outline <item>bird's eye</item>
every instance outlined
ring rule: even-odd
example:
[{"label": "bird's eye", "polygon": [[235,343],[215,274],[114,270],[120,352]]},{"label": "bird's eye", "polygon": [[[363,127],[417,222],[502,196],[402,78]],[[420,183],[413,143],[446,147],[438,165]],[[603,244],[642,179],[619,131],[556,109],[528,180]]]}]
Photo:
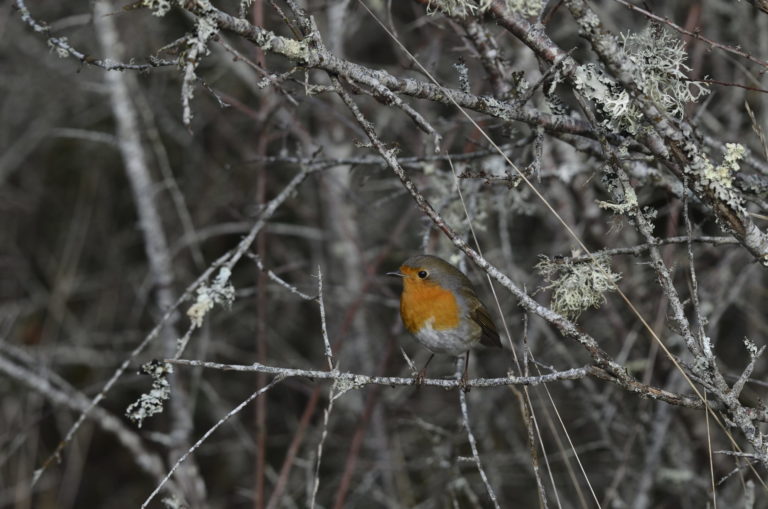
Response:
[{"label": "bird's eye", "polygon": [[423,270],[422,270],[418,272],[418,277],[422,279],[424,279],[428,276],[428,272]]}]

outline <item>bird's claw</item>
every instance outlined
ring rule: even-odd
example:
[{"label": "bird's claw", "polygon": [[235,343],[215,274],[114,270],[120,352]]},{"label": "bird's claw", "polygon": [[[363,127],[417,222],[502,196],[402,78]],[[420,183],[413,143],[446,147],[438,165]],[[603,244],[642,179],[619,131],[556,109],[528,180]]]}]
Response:
[{"label": "bird's claw", "polygon": [[468,379],[465,373],[459,380],[458,386],[460,390],[462,390],[466,393],[470,392],[471,388],[468,384]]}]

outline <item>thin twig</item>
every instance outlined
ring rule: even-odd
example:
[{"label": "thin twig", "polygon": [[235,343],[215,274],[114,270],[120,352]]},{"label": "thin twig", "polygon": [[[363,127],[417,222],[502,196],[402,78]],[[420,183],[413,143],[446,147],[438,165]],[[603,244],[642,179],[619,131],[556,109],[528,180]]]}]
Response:
[{"label": "thin twig", "polygon": [[[394,377],[372,376],[349,372],[288,368],[269,366],[257,363],[248,365],[226,364],[188,359],[166,359],[162,362],[181,365],[228,371],[249,372],[257,372],[278,375],[286,378],[295,377],[343,382],[351,388],[359,388],[367,385],[412,386],[418,385],[420,381],[410,377]],[[517,377],[479,378],[467,380],[466,387],[493,387],[513,385],[536,385],[564,380],[571,380],[583,378],[598,373],[593,368],[586,366],[539,376]],[[428,378],[423,380],[422,385],[446,388],[460,388],[460,382],[452,379],[436,379]]]},{"label": "thin twig", "polygon": [[[127,450],[140,469],[148,474],[158,482],[164,477],[164,466],[162,458],[156,453],[146,448],[138,434],[132,429],[126,426],[122,420],[105,409],[98,407],[87,411],[91,402],[88,397],[68,385],[58,388],[54,386],[54,379],[57,385],[67,384],[64,380],[52,373],[50,377],[46,376],[42,368],[34,365],[34,369],[22,367],[18,362],[14,362],[0,354],[0,372],[42,395],[54,406],[67,407],[83,415],[87,414],[92,421],[105,432],[113,434],[118,442]],[[178,486],[170,482],[167,488],[170,493],[178,493]]]},{"label": "thin twig", "polygon": [[[710,419],[709,412],[705,411],[705,417],[707,441],[707,447],[709,463],[710,477],[712,493],[713,508],[717,509],[717,497],[714,472],[714,466],[710,425]],[[707,402],[707,392],[704,393],[705,401],[705,405]]]},{"label": "thin twig", "polygon": [[100,391],[71,427],[63,439],[35,473],[33,480],[33,485],[60,454],[64,448],[72,439],[92,409],[102,401],[120,377],[124,374],[135,358],[145,350],[147,346],[157,338],[167,322],[177,311],[178,306],[185,301],[219,268],[224,268],[230,271],[250,247],[259,231],[263,228],[267,221],[305,179],[317,170],[309,168],[304,170],[295,176],[277,196],[271,200],[261,213],[259,219],[251,228],[249,232],[234,249],[228,252],[212,263],[184,292],[168,309],[155,326],[145,337],[140,344],[133,349],[105,384]]},{"label": "thin twig", "polygon": [[[465,390],[459,390],[459,400],[463,421],[464,427],[467,433],[467,437],[473,454],[474,461],[486,489],[488,495],[493,505],[496,509],[500,509],[500,507],[495,492],[489,481],[481,461],[479,454],[475,437],[471,429],[469,421],[469,416]],[[461,384],[461,379],[463,375],[465,358],[461,356],[457,358],[456,371],[456,382]]]},{"label": "thin twig", "polygon": [[290,292],[300,297],[301,299],[309,301],[317,300],[319,296],[311,296],[304,293],[299,290],[293,285],[281,278],[271,270],[266,268],[263,264],[260,257],[256,254],[252,253],[248,253],[247,256],[253,260],[261,271],[265,273],[270,279]]},{"label": "thin twig", "polygon": [[58,37],[50,36],[50,28],[43,22],[39,22],[32,16],[25,3],[25,0],[14,0],[16,6],[21,14],[22,20],[36,32],[41,33],[47,36],[47,41],[52,47],[56,48],[60,56],[68,57],[69,56],[73,57],[83,64],[96,66],[108,71],[121,71],[125,70],[148,71],[154,68],[179,65],[177,60],[166,60],[155,58],[150,58],[148,64],[135,64],[131,63],[117,62],[110,58],[102,59],[84,53],[71,46],[65,37]]},{"label": "thin twig", "polygon": [[329,370],[332,371],[335,369],[334,364],[333,353],[331,347],[327,329],[326,316],[323,295],[323,278],[321,268],[318,266],[318,303],[320,312],[321,324],[321,330],[324,346],[324,351]]},{"label": "thin twig", "polygon": [[739,243],[738,240],[731,237],[711,236],[688,237],[688,235],[655,239],[655,243],[645,243],[630,247],[612,248],[592,252],[592,255],[581,255],[570,257],[558,257],[558,260],[573,262],[589,262],[593,260],[593,257],[598,257],[622,255],[629,255],[638,256],[659,245],[678,244],[685,244],[689,242],[710,244],[714,246],[727,245],[735,245]]},{"label": "thin twig", "polygon": [[[540,509],[548,509],[549,506],[547,501],[546,490],[540,474],[541,467],[539,461],[539,455],[536,446],[536,436],[533,423],[526,396],[520,391],[513,387],[509,387],[518,400],[521,413],[526,429],[526,437],[531,460],[533,473],[536,484]],[[559,507],[559,495],[555,489],[555,495]]]},{"label": "thin twig", "polygon": [[310,175],[318,171],[318,168],[305,168],[300,172],[294,176],[278,195],[273,198],[259,213],[259,218],[251,228],[249,232],[241,241],[223,265],[231,271],[234,266],[248,250],[258,234],[279,207],[291,196],[301,183]]},{"label": "thin twig", "polygon": [[320,469],[325,441],[327,437],[329,420],[334,404],[335,399],[342,394],[335,392],[336,384],[332,385],[330,390],[328,407],[325,409],[323,419],[323,426],[320,440],[317,447],[316,460],[313,485],[310,503],[309,505],[310,509],[314,509],[316,504],[316,497],[319,489],[320,479]]},{"label": "thin twig", "polygon": [[284,379],[278,375],[268,384],[256,391],[229,412],[203,434],[199,440],[194,444],[182,455],[155,489],[142,504],[141,508],[145,509],[162,487],[170,478],[178,467],[196,450],[208,439],[213,432],[230,418],[238,413],[253,400],[269,390]]}]

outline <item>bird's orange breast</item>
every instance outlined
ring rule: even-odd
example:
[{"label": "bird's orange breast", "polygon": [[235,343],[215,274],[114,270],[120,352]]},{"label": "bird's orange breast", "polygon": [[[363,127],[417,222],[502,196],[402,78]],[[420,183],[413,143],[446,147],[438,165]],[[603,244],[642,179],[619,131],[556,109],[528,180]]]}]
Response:
[{"label": "bird's orange breast", "polygon": [[436,284],[405,278],[404,285],[400,306],[402,320],[408,331],[414,334],[423,328],[427,322],[431,321],[431,327],[436,330],[452,329],[459,326],[460,318],[459,307],[456,298],[451,291],[447,290]]}]

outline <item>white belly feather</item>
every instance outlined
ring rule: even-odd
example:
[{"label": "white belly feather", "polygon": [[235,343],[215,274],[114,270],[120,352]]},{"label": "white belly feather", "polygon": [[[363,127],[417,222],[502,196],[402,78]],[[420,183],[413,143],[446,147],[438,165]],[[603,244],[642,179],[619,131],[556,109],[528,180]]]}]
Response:
[{"label": "white belly feather", "polygon": [[467,327],[461,327],[456,330],[436,330],[433,328],[434,316],[424,323],[421,329],[416,333],[416,337],[421,344],[434,353],[447,354],[457,356],[461,355],[471,348],[472,342],[467,339],[469,335],[467,330],[461,330]]}]

